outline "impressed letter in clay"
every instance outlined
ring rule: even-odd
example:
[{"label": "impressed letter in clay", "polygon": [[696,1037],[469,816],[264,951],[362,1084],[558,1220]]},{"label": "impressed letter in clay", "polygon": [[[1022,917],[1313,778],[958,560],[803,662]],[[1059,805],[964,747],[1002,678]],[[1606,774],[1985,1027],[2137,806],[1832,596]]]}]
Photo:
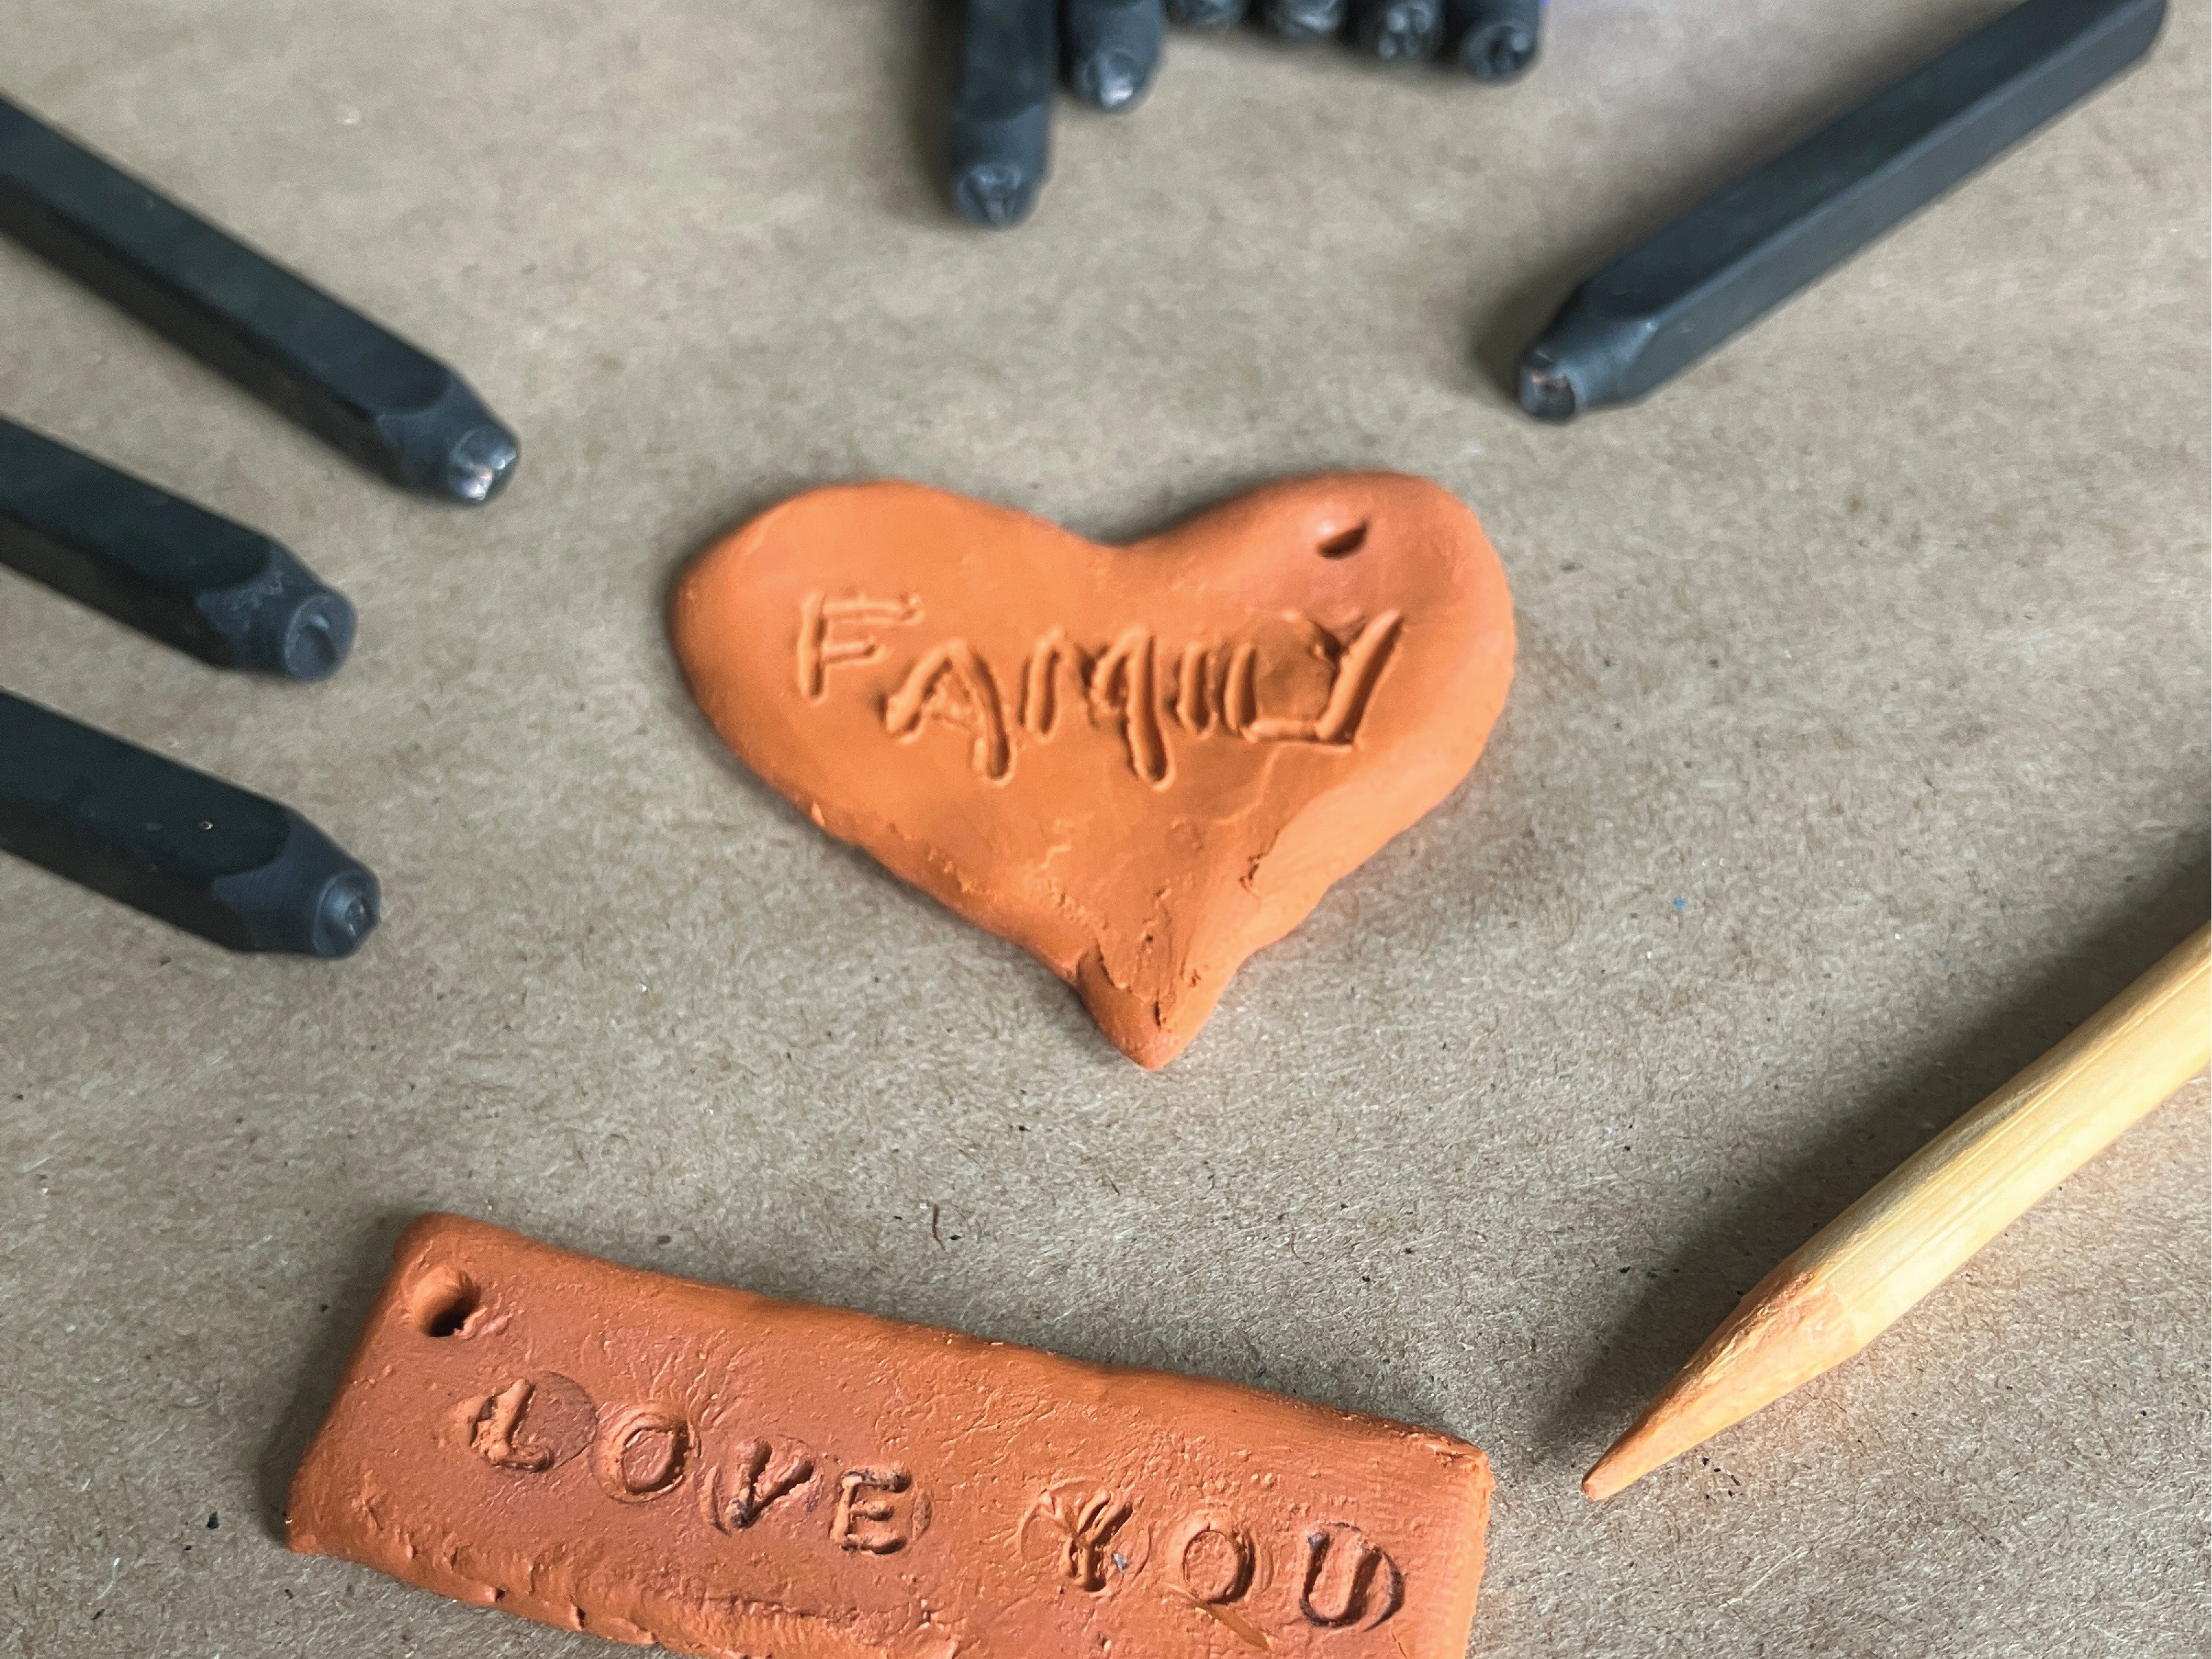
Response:
[{"label": "impressed letter in clay", "polygon": [[1127,549],[1097,545],[1037,518],[912,484],[882,483],[815,491],[783,503],[707,552],[679,586],[672,616],[675,646],[699,705],[732,749],[815,820],[977,924],[1024,945],[1076,988],[1108,1037],[1141,1065],[1162,1066],[1192,1040],[1243,960],[1295,927],[1329,885],[1448,795],[1478,757],[1510,681],[1515,634],[1504,572],[1472,513],[1439,486],[1395,474],[1316,477],[1267,487]]},{"label": "impressed letter in clay", "polygon": [[621,1268],[456,1217],[428,1216],[414,1224],[290,1494],[287,1528],[294,1549],[343,1556],[439,1593],[562,1626],[717,1659],[1089,1659],[1119,1652],[1220,1659],[1460,1659],[1477,1601],[1491,1478],[1482,1452],[1448,1437],[1209,1381],[1081,1364],[1019,1347]]}]

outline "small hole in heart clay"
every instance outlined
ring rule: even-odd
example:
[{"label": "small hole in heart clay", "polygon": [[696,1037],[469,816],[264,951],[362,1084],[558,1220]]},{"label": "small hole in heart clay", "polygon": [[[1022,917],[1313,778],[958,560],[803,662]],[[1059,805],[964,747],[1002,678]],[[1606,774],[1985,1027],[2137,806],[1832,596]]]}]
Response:
[{"label": "small hole in heart clay", "polygon": [[1370,527],[1364,521],[1328,537],[1319,543],[1316,550],[1322,557],[1331,559],[1341,559],[1357,552],[1364,544]]}]

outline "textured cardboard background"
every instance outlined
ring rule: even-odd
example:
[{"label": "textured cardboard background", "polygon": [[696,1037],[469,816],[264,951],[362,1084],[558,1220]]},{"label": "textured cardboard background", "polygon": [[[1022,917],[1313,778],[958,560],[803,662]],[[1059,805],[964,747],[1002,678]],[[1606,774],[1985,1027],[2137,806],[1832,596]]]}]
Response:
[{"label": "textured cardboard background", "polygon": [[[1864,1358],[1601,1510],[1576,1494],[1577,1474],[1759,1273],[1948,1119],[2054,1041],[2202,918],[2207,902],[2207,15],[2184,0],[2153,62],[1650,402],[1562,431],[1527,422],[1487,380],[1594,256],[1996,6],[1560,0],[1542,72],[1503,94],[1251,40],[1178,40],[1150,106],[1125,122],[1063,112],[1054,185],[1030,228],[990,238],[950,222],[931,178],[929,13],[892,1],[15,0],[0,10],[0,86],[453,361],[525,437],[516,487],[479,515],[399,497],[12,248],[0,249],[0,408],[285,538],[361,607],[361,645],[337,681],[307,690],[226,678],[0,572],[0,684],[296,804],[381,873],[389,915],[362,956],[341,965],[229,957],[8,860],[0,884],[0,1654],[584,1656],[592,1644],[280,1551],[272,1509],[404,1218],[447,1206],[626,1261],[1120,1361],[1206,1372],[1446,1428],[1489,1449],[1504,1483],[1475,1654],[2193,1656],[2206,1646],[2208,1109],[2201,1082],[2024,1220]],[[1116,1057],[1055,981],[820,836],[719,754],[686,706],[659,632],[670,572],[710,533],[793,488],[890,472],[1018,504],[1101,537],[1139,532],[1272,474],[1380,464],[1439,477],[1482,514],[1516,582],[1524,655],[1505,720],[1471,783],[1248,968],[1188,1055],[1156,1076]]]}]

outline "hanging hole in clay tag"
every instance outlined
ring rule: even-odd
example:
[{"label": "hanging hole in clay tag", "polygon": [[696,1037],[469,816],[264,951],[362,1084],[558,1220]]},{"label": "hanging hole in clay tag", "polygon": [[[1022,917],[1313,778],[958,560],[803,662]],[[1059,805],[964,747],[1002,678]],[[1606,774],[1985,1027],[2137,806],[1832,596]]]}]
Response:
[{"label": "hanging hole in clay tag", "polygon": [[424,1275],[410,1297],[410,1315],[416,1328],[427,1336],[441,1339],[465,1334],[482,1305],[482,1293],[473,1280],[456,1268],[440,1266]]}]

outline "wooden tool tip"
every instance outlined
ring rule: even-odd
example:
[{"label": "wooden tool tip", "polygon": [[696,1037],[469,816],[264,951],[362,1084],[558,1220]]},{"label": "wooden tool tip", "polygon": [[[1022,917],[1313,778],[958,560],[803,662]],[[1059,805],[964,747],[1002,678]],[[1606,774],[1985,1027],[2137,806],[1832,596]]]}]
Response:
[{"label": "wooden tool tip", "polygon": [[2212,1060],[2212,1033],[2203,1012],[2212,973],[2212,926],[2174,950],[2060,1045],[1938,1136],[1766,1275],[1583,1479],[1584,1495],[1599,1502],[1856,1353],[2023,1212]]},{"label": "wooden tool tip", "polygon": [[1592,1503],[1603,1502],[1696,1443],[1695,1440],[1679,1445],[1668,1444],[1668,1420],[1654,1421],[1650,1413],[1618,1439],[1584,1476],[1580,1486],[1585,1498]]},{"label": "wooden tool tip", "polygon": [[1756,1287],[1585,1476],[1581,1487],[1589,1501],[1601,1502],[1857,1352],[1866,1339],[1855,1328],[1849,1311],[1815,1275],[1805,1273],[1794,1261],[1784,1262]]}]

